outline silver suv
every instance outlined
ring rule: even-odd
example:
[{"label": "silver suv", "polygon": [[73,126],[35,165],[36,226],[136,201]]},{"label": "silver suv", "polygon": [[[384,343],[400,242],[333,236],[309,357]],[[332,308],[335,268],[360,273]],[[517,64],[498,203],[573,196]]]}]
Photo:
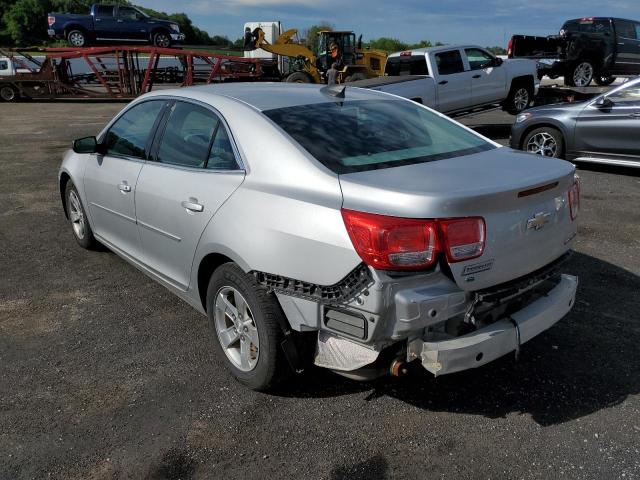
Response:
[{"label": "silver suv", "polygon": [[230,84],[153,92],[133,101],[96,136],[77,140],[60,168],[60,188],[65,212],[81,247],[105,245],[209,317],[217,338],[215,343],[234,376],[252,389],[266,389],[291,370],[301,369],[308,361],[354,378],[368,378],[385,372],[402,373],[406,362],[417,361],[436,376],[483,365],[515,349],[562,318],[573,306],[578,279],[559,270],[576,234],[580,190],[571,163],[551,158],[539,158],[500,146],[424,106],[386,94],[355,88],[281,84]]}]

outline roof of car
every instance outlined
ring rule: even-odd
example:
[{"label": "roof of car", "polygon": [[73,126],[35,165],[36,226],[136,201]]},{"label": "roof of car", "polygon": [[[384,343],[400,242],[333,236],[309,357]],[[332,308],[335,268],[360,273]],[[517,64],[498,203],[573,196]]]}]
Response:
[{"label": "roof of car", "polygon": [[167,90],[158,90],[149,96],[165,95],[178,96],[196,99],[206,102],[206,97],[211,94],[224,96],[246,104],[260,111],[297,106],[340,101],[344,102],[373,99],[394,99],[395,97],[371,90],[353,87],[347,87],[344,98],[335,97],[322,92],[325,85],[286,83],[250,82],[237,82],[239,83],[217,84],[207,85]]},{"label": "roof of car", "polygon": [[410,49],[390,54],[389,57],[395,57],[400,56],[404,53],[409,52],[413,55],[417,55],[422,54],[461,49],[472,48],[479,48],[483,50],[487,50],[486,49],[477,45],[468,45],[444,45],[432,47]]}]

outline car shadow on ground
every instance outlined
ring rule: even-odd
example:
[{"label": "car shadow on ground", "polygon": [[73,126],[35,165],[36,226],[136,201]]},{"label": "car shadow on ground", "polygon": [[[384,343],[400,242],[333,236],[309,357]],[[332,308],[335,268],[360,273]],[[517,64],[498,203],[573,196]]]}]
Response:
[{"label": "car shadow on ground", "polygon": [[371,402],[386,395],[428,411],[441,411],[481,415],[496,419],[512,414],[528,414],[540,425],[547,426],[570,421],[622,402],[629,396],[640,393],[640,351],[637,347],[640,338],[640,277],[619,267],[584,254],[575,253],[564,271],[580,276],[578,299],[573,311],[553,328],[524,345],[518,363],[509,355],[476,370],[434,378],[419,365],[412,365],[410,374],[402,378],[385,377],[369,383],[353,382],[325,370],[313,369],[290,381],[273,394],[290,397],[330,397],[368,392],[366,399]]}]

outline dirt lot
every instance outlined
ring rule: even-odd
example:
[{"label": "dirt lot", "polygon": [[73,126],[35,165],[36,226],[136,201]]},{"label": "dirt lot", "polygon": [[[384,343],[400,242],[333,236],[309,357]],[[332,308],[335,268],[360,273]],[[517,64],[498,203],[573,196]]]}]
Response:
[{"label": "dirt lot", "polygon": [[[206,319],[110,252],[85,252],[76,245],[61,209],[56,175],[62,154],[73,138],[95,133],[123,104],[29,103],[1,106],[0,135],[0,479],[37,478],[152,478],[266,478],[361,479],[394,478],[640,478],[640,176],[632,171],[601,168],[581,171],[584,195],[578,249],[567,270],[580,276],[579,299],[572,313],[558,325],[527,344],[518,364],[510,356],[472,372],[433,379],[418,370],[409,377],[359,385],[325,371],[310,371],[273,394],[253,393],[234,382],[214,355]],[[505,141],[510,119],[499,113],[465,120],[471,124],[490,123],[482,132]]]}]

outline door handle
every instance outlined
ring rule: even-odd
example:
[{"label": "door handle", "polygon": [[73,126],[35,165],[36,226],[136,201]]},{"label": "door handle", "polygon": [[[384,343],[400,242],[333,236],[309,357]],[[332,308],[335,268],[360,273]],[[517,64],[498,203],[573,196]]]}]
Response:
[{"label": "door handle", "polygon": [[189,198],[189,200],[181,202],[181,206],[187,210],[191,212],[201,212],[204,210],[204,206],[201,204],[197,203],[197,199],[195,198]]},{"label": "door handle", "polygon": [[477,79],[481,78],[481,74],[476,74],[478,75],[475,75],[471,78]]},{"label": "door handle", "polygon": [[124,193],[128,193],[131,192],[132,189],[130,185],[125,181],[124,181],[118,185],[119,190]]},{"label": "door handle", "polygon": [[122,19],[118,19],[117,22],[119,23],[123,23],[123,20]]},{"label": "door handle", "polygon": [[100,18],[95,18],[94,20],[95,22],[99,22],[103,20]]},{"label": "door handle", "polygon": [[439,82],[439,85],[445,85],[449,82],[447,80],[443,80]]}]

